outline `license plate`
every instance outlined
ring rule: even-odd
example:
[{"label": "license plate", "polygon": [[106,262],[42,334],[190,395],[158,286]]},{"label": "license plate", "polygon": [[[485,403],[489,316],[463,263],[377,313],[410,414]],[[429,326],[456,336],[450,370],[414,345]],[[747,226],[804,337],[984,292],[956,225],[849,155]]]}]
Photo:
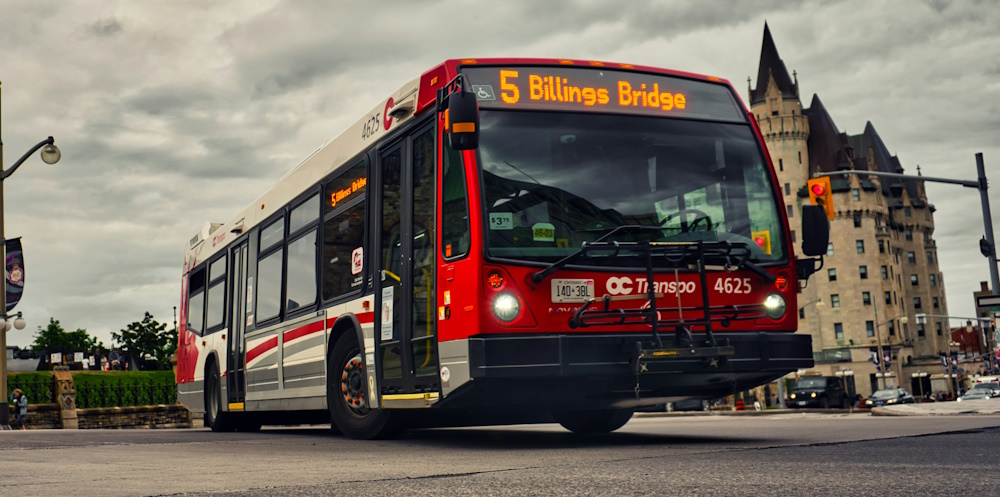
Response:
[{"label": "license plate", "polygon": [[584,302],[590,299],[594,298],[594,279],[552,279],[551,286],[552,302],[556,303],[567,302]]},{"label": "license plate", "polygon": [[797,405],[800,406],[805,406],[806,404],[806,402],[802,401],[797,402]]}]

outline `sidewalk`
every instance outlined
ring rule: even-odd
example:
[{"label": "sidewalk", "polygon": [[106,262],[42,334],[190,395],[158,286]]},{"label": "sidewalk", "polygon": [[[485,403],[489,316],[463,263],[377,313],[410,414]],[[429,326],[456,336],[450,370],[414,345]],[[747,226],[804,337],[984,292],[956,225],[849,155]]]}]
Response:
[{"label": "sidewalk", "polygon": [[1000,415],[1000,398],[972,400],[958,402],[954,401],[946,402],[934,402],[877,407],[871,409],[872,415],[877,416],[925,416],[948,415]]},{"label": "sidewalk", "polygon": [[760,411],[748,410],[741,411],[725,410],[690,412],[636,412],[636,416],[647,417],[686,416],[750,416],[804,413],[839,415],[856,414],[869,414],[873,416],[943,416],[966,415],[1000,415],[1000,398],[957,402],[932,402],[886,406],[860,410],[856,409],[849,411],[841,409],[796,408],[770,409]]}]

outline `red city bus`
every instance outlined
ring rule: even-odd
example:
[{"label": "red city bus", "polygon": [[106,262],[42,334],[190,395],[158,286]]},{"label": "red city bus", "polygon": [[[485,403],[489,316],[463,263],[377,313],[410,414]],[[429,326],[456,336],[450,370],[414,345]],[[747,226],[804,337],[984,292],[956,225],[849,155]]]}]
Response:
[{"label": "red city bus", "polygon": [[719,397],[756,386],[813,364],[810,336],[797,334],[796,293],[826,251],[829,226],[821,208],[804,206],[803,253],[821,257],[796,259],[782,200],[759,130],[728,81],[649,67],[570,60],[472,59],[445,61],[399,89],[342,134],[316,151],[252,204],[224,224],[207,224],[189,243],[185,256],[178,354],[178,398],[215,430],[256,430],[263,424],[322,419],[354,439],[384,437],[411,426],[555,421],[575,432],[610,432],[626,424],[636,408],[679,399]]}]

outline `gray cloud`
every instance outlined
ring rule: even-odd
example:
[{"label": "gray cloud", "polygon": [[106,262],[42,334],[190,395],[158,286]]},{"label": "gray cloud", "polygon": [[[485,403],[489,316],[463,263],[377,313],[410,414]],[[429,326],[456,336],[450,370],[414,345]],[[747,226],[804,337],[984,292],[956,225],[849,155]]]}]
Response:
[{"label": "gray cloud", "polygon": [[[985,152],[989,176],[1000,179],[1000,86],[997,82],[1000,56],[1000,11],[993,2],[892,0],[876,3],[854,0],[794,3],[778,1],[715,3],[651,0],[620,2],[585,0],[572,2],[439,0],[210,2],[192,10],[190,3],[12,0],[0,20],[0,74],[3,102],[0,124],[7,163],[50,134],[63,149],[63,161],[51,167],[34,158],[5,183],[6,235],[24,237],[28,287],[18,309],[27,313],[30,331],[8,333],[10,344],[29,345],[36,326],[54,317],[71,329],[83,326],[110,344],[110,335],[147,311],[168,322],[179,299],[183,246],[204,222],[228,220],[325,141],[330,140],[405,81],[447,58],[504,56],[602,59],[706,73],[730,79],[745,99],[745,77],[756,74],[763,24],[767,21],[786,65],[797,72],[805,101],[817,92],[842,131],[859,134],[869,120],[911,174],[919,163],[925,175],[968,178],[975,176],[974,153]],[[936,237],[952,314],[970,314],[971,293],[989,275],[976,243],[983,230],[977,194],[957,187],[929,184],[930,199],[938,208]]]}]

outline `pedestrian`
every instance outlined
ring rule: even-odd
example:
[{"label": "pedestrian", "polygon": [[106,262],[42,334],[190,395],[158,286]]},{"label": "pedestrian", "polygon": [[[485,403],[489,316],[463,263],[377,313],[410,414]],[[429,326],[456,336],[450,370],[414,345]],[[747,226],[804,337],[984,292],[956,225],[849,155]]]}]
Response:
[{"label": "pedestrian", "polygon": [[15,427],[18,427],[22,430],[26,430],[25,426],[27,414],[28,399],[21,389],[17,388],[12,392],[11,400],[14,404],[15,410]]}]

